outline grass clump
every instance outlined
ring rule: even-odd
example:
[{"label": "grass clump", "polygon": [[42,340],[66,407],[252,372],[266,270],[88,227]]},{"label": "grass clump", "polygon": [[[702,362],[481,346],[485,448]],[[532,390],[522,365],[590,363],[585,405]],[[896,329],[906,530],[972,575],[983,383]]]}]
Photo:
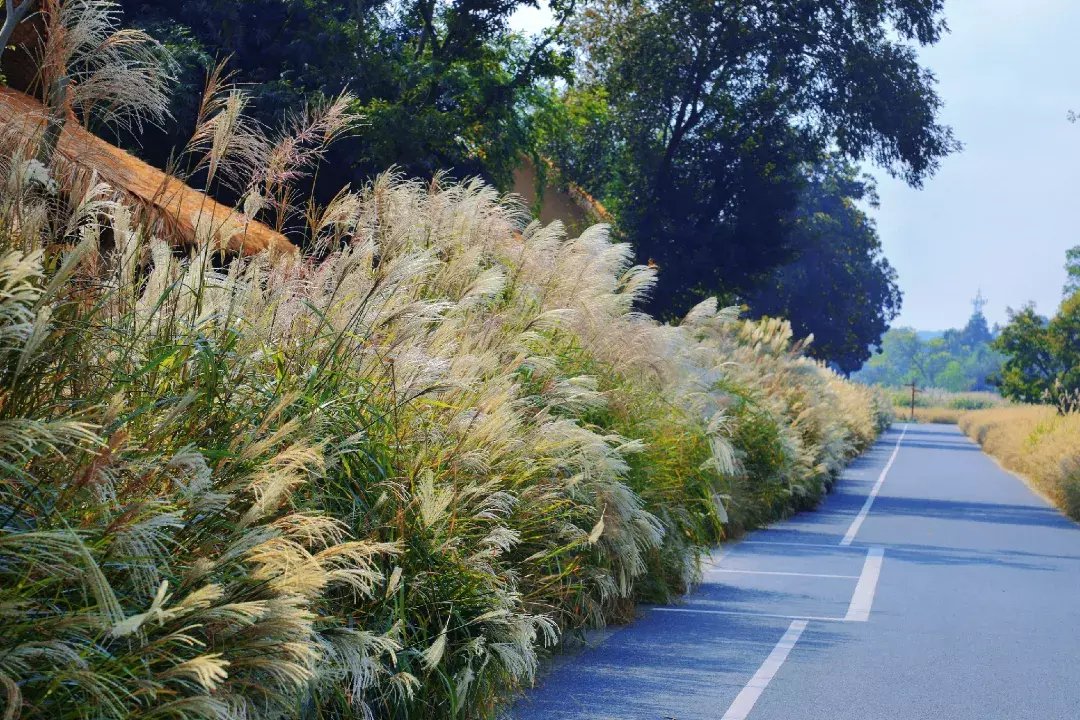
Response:
[{"label": "grass clump", "polygon": [[1035,488],[1075,520],[1080,520],[1080,413],[1060,413],[1052,406],[1019,405],[1011,407],[981,410],[965,414],[960,421],[961,429],[1010,470],[1019,473],[1029,480]]},{"label": "grass clump", "polygon": [[[340,122],[341,101],[299,119],[294,134],[275,138],[237,119],[243,93],[231,88],[209,103],[193,152],[197,167],[225,168],[246,199],[223,233],[201,227],[199,247],[179,249],[166,223],[143,221],[114,188],[73,170],[61,150],[40,168],[37,136],[0,135],[0,636],[0,699],[9,718],[482,717],[533,676],[543,652],[567,631],[629,617],[635,600],[667,598],[693,584],[700,555],[732,533],[814,504],[849,458],[873,441],[888,416],[875,395],[805,358],[783,320],[744,321],[708,300],[676,325],[662,324],[633,310],[656,277],[599,226],[569,239],[560,226],[531,223],[522,207],[478,182],[412,182],[388,175],[357,191],[343,191],[328,207],[296,206],[288,186],[319,153],[301,148]],[[240,225],[260,218],[303,237],[306,250],[295,257],[226,257],[219,244]]]}]

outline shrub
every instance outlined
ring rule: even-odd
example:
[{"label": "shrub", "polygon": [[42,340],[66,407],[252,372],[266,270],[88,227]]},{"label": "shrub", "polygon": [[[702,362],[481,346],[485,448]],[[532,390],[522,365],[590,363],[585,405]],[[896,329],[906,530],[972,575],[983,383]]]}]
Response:
[{"label": "shrub", "polygon": [[1074,519],[1080,520],[1080,453],[1070,458],[1062,459],[1062,508],[1068,515]]}]

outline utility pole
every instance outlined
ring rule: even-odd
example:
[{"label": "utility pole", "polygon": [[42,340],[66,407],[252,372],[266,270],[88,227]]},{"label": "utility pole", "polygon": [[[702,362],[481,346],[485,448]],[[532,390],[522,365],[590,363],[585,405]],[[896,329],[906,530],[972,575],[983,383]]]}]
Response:
[{"label": "utility pole", "polygon": [[915,401],[917,388],[915,379],[910,384],[911,391],[910,412],[910,416],[911,422],[915,422]]}]

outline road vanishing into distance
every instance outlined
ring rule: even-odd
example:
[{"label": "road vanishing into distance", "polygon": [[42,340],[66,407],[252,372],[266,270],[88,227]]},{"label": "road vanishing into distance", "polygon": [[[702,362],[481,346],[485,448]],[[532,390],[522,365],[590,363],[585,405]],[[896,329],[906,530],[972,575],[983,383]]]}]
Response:
[{"label": "road vanishing into distance", "polygon": [[701,586],[675,606],[644,606],[636,623],[591,637],[586,648],[560,655],[535,687],[508,711],[513,720],[1013,720],[1075,720],[1080,717],[1080,527],[1059,514],[1015,477],[1001,469],[953,425],[893,426],[870,451],[853,463],[818,511],[803,513],[716,551],[705,570]]}]

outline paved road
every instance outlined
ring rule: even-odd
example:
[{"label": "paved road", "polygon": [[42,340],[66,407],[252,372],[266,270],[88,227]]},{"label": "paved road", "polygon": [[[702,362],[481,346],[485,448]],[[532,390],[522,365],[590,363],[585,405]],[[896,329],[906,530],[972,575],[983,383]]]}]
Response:
[{"label": "paved road", "polygon": [[677,606],[644,608],[638,621],[593,642],[590,648],[560,657],[536,688],[510,709],[513,720],[965,720],[1075,720],[1080,717],[1080,530],[998,466],[951,425],[896,426],[850,468],[819,511],[800,515],[717,551],[699,589]]}]

